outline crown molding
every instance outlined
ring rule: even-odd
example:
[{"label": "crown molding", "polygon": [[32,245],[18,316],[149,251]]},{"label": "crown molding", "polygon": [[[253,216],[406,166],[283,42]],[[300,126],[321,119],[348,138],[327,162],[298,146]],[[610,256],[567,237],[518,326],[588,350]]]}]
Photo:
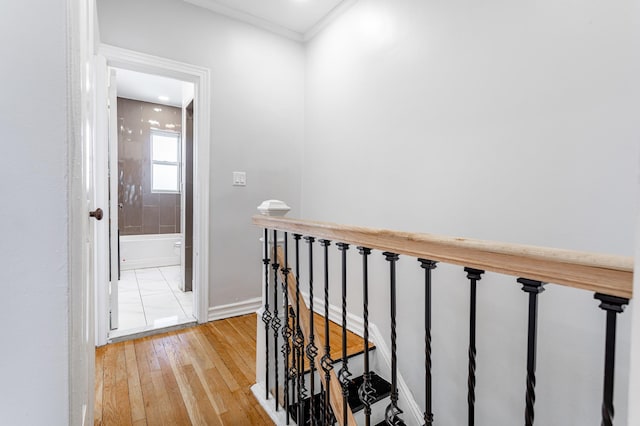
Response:
[{"label": "crown molding", "polygon": [[344,0],[327,13],[324,17],[303,34],[303,41],[307,42],[314,38],[318,33],[326,27],[332,22],[339,16],[345,12],[355,4],[359,0]]},{"label": "crown molding", "polygon": [[219,14],[244,22],[290,39],[296,41],[300,42],[304,41],[304,37],[302,33],[297,32],[262,18],[219,3],[215,0],[182,0],[185,2],[207,9]]},{"label": "crown molding", "polygon": [[334,20],[359,0],[344,0],[332,9],[322,18],[308,30],[304,33],[298,32],[255,15],[221,4],[216,0],[182,0],[187,3],[207,9],[211,11],[254,26],[298,42],[305,42],[309,41]]}]

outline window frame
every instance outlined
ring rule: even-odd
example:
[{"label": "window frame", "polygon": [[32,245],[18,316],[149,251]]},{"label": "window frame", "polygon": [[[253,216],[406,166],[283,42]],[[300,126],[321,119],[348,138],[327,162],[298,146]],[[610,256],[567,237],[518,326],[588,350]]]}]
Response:
[{"label": "window frame", "polygon": [[[181,194],[181,166],[182,168],[181,159],[182,150],[181,147],[182,141],[180,132],[171,131],[153,128],[151,128],[149,141],[150,147],[150,189],[151,193],[170,194]],[[161,165],[177,166],[177,190],[168,190],[154,189],[154,165]],[[154,137],[155,135],[175,138],[177,143],[176,150],[177,148],[177,162],[154,160]]]}]

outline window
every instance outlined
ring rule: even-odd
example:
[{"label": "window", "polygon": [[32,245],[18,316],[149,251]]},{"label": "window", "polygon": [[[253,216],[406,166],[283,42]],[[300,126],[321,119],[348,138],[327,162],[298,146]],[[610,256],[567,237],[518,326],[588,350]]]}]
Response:
[{"label": "window", "polygon": [[180,155],[180,135],[177,133],[152,130],[151,133],[151,186],[152,192],[175,193],[180,193],[180,165],[179,161]]}]

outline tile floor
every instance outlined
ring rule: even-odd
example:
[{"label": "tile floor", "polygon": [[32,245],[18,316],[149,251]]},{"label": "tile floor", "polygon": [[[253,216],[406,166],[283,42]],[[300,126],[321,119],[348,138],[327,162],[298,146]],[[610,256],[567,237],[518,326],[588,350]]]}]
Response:
[{"label": "tile floor", "polygon": [[110,337],[126,335],[142,331],[174,325],[193,320],[193,293],[180,291],[180,285],[181,275],[180,266],[170,266],[166,267],[150,268],[122,271],[119,283],[119,328],[110,332]]}]

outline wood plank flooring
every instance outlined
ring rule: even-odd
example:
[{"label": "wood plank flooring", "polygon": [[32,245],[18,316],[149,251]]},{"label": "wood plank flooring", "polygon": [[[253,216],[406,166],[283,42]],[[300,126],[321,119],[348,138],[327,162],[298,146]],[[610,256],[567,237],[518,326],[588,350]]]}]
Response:
[{"label": "wood plank flooring", "polygon": [[167,333],[108,345],[96,349],[95,416],[95,425],[222,425],[273,425],[249,389],[255,382],[255,361],[256,315],[246,315]]},{"label": "wood plank flooring", "polygon": [[[213,322],[181,330],[103,346],[96,349],[95,405],[95,425],[148,425],[208,425],[218,426],[253,425],[274,425],[258,403],[249,388],[255,383],[256,325],[256,315],[252,314]],[[332,355],[335,360],[341,356],[341,327],[334,323],[330,323]],[[362,351],[362,339],[349,331],[347,343],[349,355]],[[318,334],[316,344],[321,349],[324,344],[324,318],[315,314],[314,323]]]}]

